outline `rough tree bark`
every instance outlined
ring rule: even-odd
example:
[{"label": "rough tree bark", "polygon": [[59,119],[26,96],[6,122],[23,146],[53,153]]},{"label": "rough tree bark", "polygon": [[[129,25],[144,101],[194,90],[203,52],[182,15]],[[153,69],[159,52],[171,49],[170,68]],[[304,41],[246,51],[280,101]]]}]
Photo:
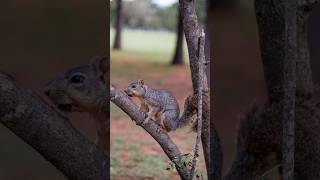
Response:
[{"label": "rough tree bark", "polygon": [[[198,42],[200,34],[200,31],[196,14],[195,4],[195,0],[179,0],[180,12],[182,16],[183,20],[183,27],[187,43],[189,55],[191,74],[193,89],[194,91],[193,98],[197,103],[198,95],[199,69],[198,64],[199,66],[198,47]],[[207,170],[209,179],[221,177],[222,157],[222,153],[221,149],[216,149],[210,153],[210,142],[215,147],[219,148],[221,146],[215,143],[219,143],[219,137],[216,131],[214,125],[211,129],[214,130],[210,132],[210,98],[209,89],[207,81],[207,77],[204,73],[203,78],[204,85],[203,83],[203,119],[202,140],[203,150],[205,158]],[[214,133],[214,139],[210,139],[210,133]],[[210,159],[215,161],[211,162]]]},{"label": "rough tree bark", "polygon": [[203,30],[199,38],[199,44],[198,48],[199,52],[198,54],[199,60],[199,85],[198,90],[199,88],[198,96],[198,100],[197,107],[198,111],[197,116],[197,133],[195,146],[194,150],[194,154],[192,163],[191,174],[192,179],[196,178],[195,177],[196,167],[199,155],[199,150],[202,132],[202,107],[203,101],[202,97],[203,87],[203,77],[204,71],[203,71],[205,64],[205,34]]},{"label": "rough tree bark", "polygon": [[0,72],[0,122],[15,134],[35,149],[46,159],[50,162],[66,176],[70,179],[85,180],[104,180],[109,178],[107,158],[101,150],[93,143],[88,140],[70,124],[69,120],[56,111],[46,103],[38,96],[22,87],[10,76]]},{"label": "rough tree bark", "polygon": [[118,50],[122,49],[121,48],[121,38],[123,23],[123,4],[122,0],[116,0],[117,5],[116,6],[116,16],[115,27],[116,29],[114,42],[113,49]]},{"label": "rough tree bark", "polygon": [[184,64],[183,47],[183,37],[184,39],[183,33],[183,29],[182,18],[180,13],[178,13],[177,28],[177,37],[175,53],[173,58],[171,64],[176,65],[182,65]]}]

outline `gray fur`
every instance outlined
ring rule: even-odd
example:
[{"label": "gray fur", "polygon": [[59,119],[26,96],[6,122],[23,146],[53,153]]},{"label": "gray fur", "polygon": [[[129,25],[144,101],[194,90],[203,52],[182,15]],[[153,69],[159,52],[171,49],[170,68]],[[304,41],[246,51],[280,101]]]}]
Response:
[{"label": "gray fur", "polygon": [[138,97],[141,101],[141,105],[140,110],[142,110],[148,114],[147,121],[152,117],[149,117],[155,115],[154,120],[159,121],[162,126],[162,122],[165,130],[169,132],[178,128],[182,127],[188,123],[190,118],[188,119],[184,112],[181,117],[185,117],[183,118],[179,117],[180,112],[179,105],[176,99],[172,93],[168,90],[164,90],[154,89],[144,84],[143,80],[138,80],[129,84],[125,90],[126,93],[130,96]]}]

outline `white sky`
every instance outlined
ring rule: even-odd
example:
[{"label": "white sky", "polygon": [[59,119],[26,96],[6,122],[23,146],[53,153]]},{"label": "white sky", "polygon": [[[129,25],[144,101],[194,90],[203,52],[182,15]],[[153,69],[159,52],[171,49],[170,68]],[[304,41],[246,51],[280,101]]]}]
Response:
[{"label": "white sky", "polygon": [[176,0],[152,0],[152,1],[160,6],[168,6],[178,1]]},{"label": "white sky", "polygon": [[[155,4],[159,4],[158,5],[163,7],[168,6],[169,6],[174,3],[178,1],[179,0],[152,0]],[[128,1],[133,1],[131,0],[125,0]],[[111,1],[113,0],[109,0]]]}]

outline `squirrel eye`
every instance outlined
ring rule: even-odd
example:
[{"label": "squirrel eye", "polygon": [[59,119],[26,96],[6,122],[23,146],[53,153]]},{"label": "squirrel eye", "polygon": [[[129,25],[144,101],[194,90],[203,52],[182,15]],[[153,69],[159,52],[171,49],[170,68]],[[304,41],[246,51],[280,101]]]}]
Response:
[{"label": "squirrel eye", "polygon": [[69,80],[73,83],[82,83],[85,79],[85,77],[81,75],[75,75]]},{"label": "squirrel eye", "polygon": [[136,88],[136,86],[134,85],[130,86],[133,88]]}]

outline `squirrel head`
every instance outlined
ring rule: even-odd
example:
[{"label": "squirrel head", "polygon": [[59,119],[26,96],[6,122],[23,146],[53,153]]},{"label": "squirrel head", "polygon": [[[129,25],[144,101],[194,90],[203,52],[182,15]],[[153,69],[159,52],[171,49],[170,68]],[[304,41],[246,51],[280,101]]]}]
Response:
[{"label": "squirrel head", "polygon": [[143,80],[141,78],[140,80],[134,81],[127,86],[124,91],[129,97],[143,97],[145,93],[145,85]]},{"label": "squirrel head", "polygon": [[56,106],[61,110],[67,112],[97,112],[101,110],[106,103],[106,93],[107,91],[104,77],[105,73],[109,71],[108,63],[109,58],[105,57],[94,57],[90,63],[85,65],[78,66],[70,69],[64,73],[47,83],[45,89],[45,93]]}]

